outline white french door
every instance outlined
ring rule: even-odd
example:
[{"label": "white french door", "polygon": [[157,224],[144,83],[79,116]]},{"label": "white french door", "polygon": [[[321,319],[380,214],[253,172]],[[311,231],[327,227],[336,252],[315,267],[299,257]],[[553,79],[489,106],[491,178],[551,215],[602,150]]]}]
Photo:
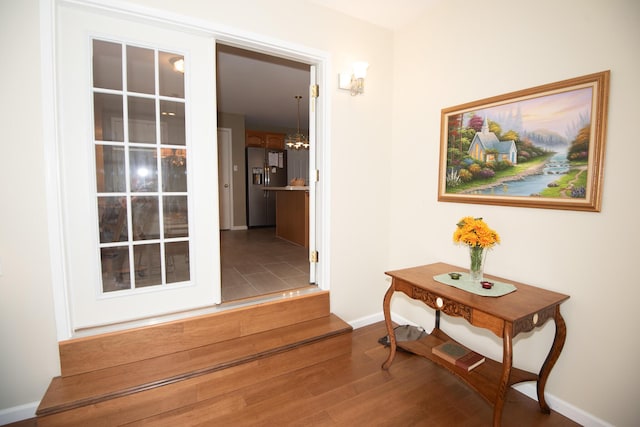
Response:
[{"label": "white french door", "polygon": [[309,244],[310,272],[309,282],[313,284],[318,284],[317,269],[318,264],[317,257],[315,262],[311,261],[314,257],[314,253],[318,254],[319,248],[316,234],[318,230],[317,225],[317,218],[318,206],[317,202],[318,192],[318,183],[317,179],[318,161],[317,129],[316,122],[319,96],[314,96],[314,88],[317,87],[317,71],[315,66],[310,66],[310,85],[309,108],[309,140],[310,144],[309,153],[309,217]]},{"label": "white french door", "polygon": [[215,94],[215,40],[211,36],[188,33],[153,22],[144,22],[62,3],[57,9],[56,56],[59,171],[63,229],[67,301],[73,330],[154,316],[220,303],[220,272],[218,196],[212,189],[218,188]]}]

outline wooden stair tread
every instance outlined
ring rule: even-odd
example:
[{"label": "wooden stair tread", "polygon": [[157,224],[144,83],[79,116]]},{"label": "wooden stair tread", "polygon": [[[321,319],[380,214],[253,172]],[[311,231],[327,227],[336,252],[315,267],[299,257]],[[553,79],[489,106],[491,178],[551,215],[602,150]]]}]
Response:
[{"label": "wooden stair tread", "polygon": [[290,325],[327,316],[330,312],[329,291],[319,291],[313,293],[224,310],[198,316],[146,326],[67,340],[59,342],[61,376],[65,377],[145,360],[209,345]]},{"label": "wooden stair tread", "polygon": [[177,382],[283,352],[307,344],[352,331],[352,327],[333,314],[319,318],[228,340],[152,358],[126,364],[70,376],[54,378],[40,404],[36,414],[42,416],[96,403]]}]

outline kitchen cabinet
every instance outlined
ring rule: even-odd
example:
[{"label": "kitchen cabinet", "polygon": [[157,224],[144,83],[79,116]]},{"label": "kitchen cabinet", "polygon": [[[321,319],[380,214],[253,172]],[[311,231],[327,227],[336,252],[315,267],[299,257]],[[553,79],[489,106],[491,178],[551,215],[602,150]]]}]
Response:
[{"label": "kitchen cabinet", "polygon": [[246,130],[246,136],[245,143],[246,147],[252,147],[265,148],[266,146],[264,137],[264,133],[260,132]]},{"label": "kitchen cabinet", "polygon": [[248,147],[256,147],[280,150],[285,150],[285,134],[283,133],[270,132],[251,130],[247,130],[246,133],[245,145]]},{"label": "kitchen cabinet", "polygon": [[309,194],[308,187],[287,186],[287,187],[273,188],[269,189],[276,192],[276,236],[283,239],[307,248],[309,247]]},{"label": "kitchen cabinet", "polygon": [[281,150],[285,150],[285,134],[277,133],[267,133],[266,138],[266,148],[276,149]]}]

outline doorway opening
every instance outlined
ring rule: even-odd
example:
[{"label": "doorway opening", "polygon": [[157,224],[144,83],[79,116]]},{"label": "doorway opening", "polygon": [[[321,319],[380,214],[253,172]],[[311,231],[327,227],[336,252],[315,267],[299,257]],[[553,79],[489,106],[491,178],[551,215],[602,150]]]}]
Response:
[{"label": "doorway opening", "polygon": [[[312,67],[307,64],[219,43],[216,46],[218,127],[231,129],[232,138],[230,162],[230,208],[220,204],[222,218],[231,210],[229,225],[221,225],[220,235],[221,253],[221,294],[223,303],[272,294],[288,294],[315,286],[309,259],[309,235],[304,245],[301,241],[293,242],[281,236],[276,225],[278,218],[294,216],[307,225],[309,233],[314,233],[314,228],[309,226],[309,209],[287,208],[287,215],[283,215],[283,205],[279,203],[280,212],[277,216],[276,198],[285,196],[274,189],[288,187],[293,182],[309,189],[310,150],[289,148],[284,144],[285,136],[299,132],[309,136],[310,122],[310,86]],[[298,104],[298,97],[302,97],[302,102]]]}]

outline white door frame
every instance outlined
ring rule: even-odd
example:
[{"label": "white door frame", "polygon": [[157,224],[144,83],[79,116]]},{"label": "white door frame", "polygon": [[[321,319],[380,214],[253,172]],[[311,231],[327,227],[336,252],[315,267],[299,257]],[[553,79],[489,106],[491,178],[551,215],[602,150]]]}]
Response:
[{"label": "white door frame", "polygon": [[320,95],[316,104],[316,168],[321,171],[321,181],[316,184],[316,199],[319,203],[316,212],[317,229],[316,249],[321,253],[315,282],[321,290],[330,289],[330,240],[330,225],[328,213],[330,209],[330,170],[328,160],[330,156],[329,115],[330,102],[328,77],[330,73],[330,57],[328,53],[288,42],[213,24],[163,11],[111,0],[40,0],[41,56],[43,131],[46,171],[48,229],[53,297],[55,309],[57,336],[59,341],[71,338],[73,333],[69,307],[62,222],[61,180],[58,171],[58,153],[57,92],[55,66],[56,4],[80,5],[91,8],[94,12],[109,13],[149,20],[165,25],[212,34],[216,41],[316,66]]}]

